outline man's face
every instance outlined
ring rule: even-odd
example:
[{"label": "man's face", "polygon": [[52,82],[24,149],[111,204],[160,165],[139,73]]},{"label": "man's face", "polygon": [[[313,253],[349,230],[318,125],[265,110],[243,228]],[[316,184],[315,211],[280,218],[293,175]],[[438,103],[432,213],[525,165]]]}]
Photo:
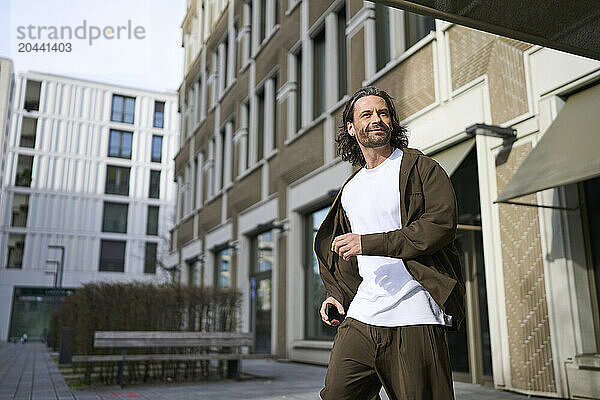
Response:
[{"label": "man's face", "polygon": [[361,145],[368,148],[380,147],[386,145],[390,142],[392,128],[389,110],[384,99],[378,96],[369,95],[361,98],[357,100],[354,106],[353,122],[348,122],[347,127],[349,134],[355,136]]}]

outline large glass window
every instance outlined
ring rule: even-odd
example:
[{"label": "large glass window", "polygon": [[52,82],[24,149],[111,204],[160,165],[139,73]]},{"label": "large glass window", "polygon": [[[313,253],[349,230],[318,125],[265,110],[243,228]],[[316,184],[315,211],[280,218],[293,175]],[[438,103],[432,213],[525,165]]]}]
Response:
[{"label": "large glass window", "polygon": [[22,268],[23,259],[25,242],[25,234],[16,234],[10,233],[8,240],[8,247],[7,268]]},{"label": "large glass window", "polygon": [[149,235],[158,235],[158,228],[159,206],[148,206],[147,225],[146,234]]},{"label": "large glass window", "polygon": [[313,119],[318,117],[326,110],[326,58],[325,35],[325,29],[322,29],[313,39]]},{"label": "large glass window", "polygon": [[22,122],[20,142],[20,147],[33,148],[35,147],[35,143],[37,127],[37,118],[32,118],[24,116]]},{"label": "large glass window", "polygon": [[595,322],[598,330],[596,334],[600,343],[600,314],[599,310],[600,306],[600,205],[597,200],[600,199],[600,177],[583,182],[582,186],[585,203],[584,218],[584,226],[587,233],[586,245],[588,256],[588,262],[590,265],[590,279],[594,298],[593,303],[593,308],[595,308]]},{"label": "large glass window", "polygon": [[337,329],[322,322],[319,311],[322,303],[326,297],[326,291],[319,273],[319,264],[314,249],[314,241],[316,234],[328,211],[329,207],[314,211],[306,216],[305,258],[305,339],[328,340],[334,338]]},{"label": "large glass window", "polygon": [[162,136],[153,135],[152,140],[151,161],[154,162],[161,162],[162,148],[162,140],[163,140]]},{"label": "large glass window", "polygon": [[30,111],[39,111],[39,107],[41,87],[41,82],[39,81],[27,80],[26,86],[26,90],[24,106],[25,110]]},{"label": "large glass window", "polygon": [[135,98],[117,95],[113,95],[112,104],[111,121],[133,124],[134,120]]},{"label": "large glass window", "polygon": [[104,202],[103,222],[103,226],[102,231],[104,232],[127,233],[127,224],[128,204],[124,203]]},{"label": "large glass window", "polygon": [[149,197],[150,198],[159,198],[160,194],[160,176],[161,172],[158,170],[151,170],[150,173]]},{"label": "large glass window", "polygon": [[107,168],[105,190],[105,194],[114,194],[128,196],[129,192],[129,187],[130,167],[124,167],[112,166],[108,165]]},{"label": "large glass window", "polygon": [[165,102],[161,101],[155,101],[154,104],[154,113],[153,126],[157,128],[163,128],[164,126],[164,110]]},{"label": "large glass window", "polygon": [[18,156],[16,176],[15,183],[16,186],[30,187],[32,180],[32,172],[33,156],[23,154],[19,154]]},{"label": "large glass window", "polygon": [[[467,293],[466,300],[466,320],[457,332],[448,332],[448,338],[452,367],[457,379],[481,383],[483,378],[492,376],[491,349],[487,302],[487,297],[481,219],[476,148],[474,148],[452,174],[451,179],[456,195],[459,213],[457,235],[454,243],[461,260]],[[473,365],[471,354],[480,359]]]},{"label": "large glass window", "polygon": [[106,240],[102,239],[100,246],[100,252],[99,271],[114,272],[124,272],[125,253],[126,241],[114,240]]},{"label": "large glass window", "polygon": [[156,274],[157,249],[157,242],[145,242],[145,254],[144,273],[149,274]]},{"label": "large glass window", "polygon": [[120,131],[121,130],[110,129],[108,156],[113,157],[117,157],[122,158],[131,159],[132,143],[132,132]]},{"label": "large glass window", "polygon": [[18,193],[14,193],[13,199],[12,210],[11,226],[16,227],[26,227],[27,218],[28,214],[29,194]]},{"label": "large glass window", "polygon": [[271,353],[271,329],[272,307],[272,277],[271,272],[274,264],[273,255],[274,244],[272,231],[267,231],[253,237],[251,246],[252,256],[250,283],[251,313],[251,328],[255,335],[255,339],[254,352],[261,353]]},{"label": "large glass window", "polygon": [[227,288],[231,286],[230,255],[230,251],[229,247],[224,249],[220,250],[215,253],[215,286],[221,288]]}]

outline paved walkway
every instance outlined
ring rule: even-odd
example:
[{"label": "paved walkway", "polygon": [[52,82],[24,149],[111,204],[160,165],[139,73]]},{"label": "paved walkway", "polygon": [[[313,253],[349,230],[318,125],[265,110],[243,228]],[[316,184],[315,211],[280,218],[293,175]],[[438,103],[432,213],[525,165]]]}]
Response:
[{"label": "paved walkway", "polygon": [[[122,400],[129,399],[152,400],[185,400],[189,399],[218,400],[256,399],[267,400],[283,399],[292,400],[319,400],[318,394],[323,384],[326,368],[322,367],[298,363],[269,360],[243,360],[242,365],[242,373],[256,375],[257,379],[238,381],[227,380],[216,382],[204,383],[134,386],[122,388],[116,387],[106,387],[101,390],[71,391],[66,384],[57,367],[44,345],[40,343],[18,344],[0,343],[0,399],[21,400]],[[526,396],[464,383],[455,382],[455,391],[457,400],[524,400]],[[387,399],[384,393],[381,398]]]}]

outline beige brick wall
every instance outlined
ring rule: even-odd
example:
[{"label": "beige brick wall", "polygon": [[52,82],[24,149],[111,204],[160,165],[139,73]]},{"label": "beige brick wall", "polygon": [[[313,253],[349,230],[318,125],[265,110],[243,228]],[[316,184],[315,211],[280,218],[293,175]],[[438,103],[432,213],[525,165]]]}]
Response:
[{"label": "beige brick wall", "polygon": [[493,124],[499,124],[512,119],[527,112],[528,108],[525,75],[523,59],[523,52],[529,48],[530,44],[484,32],[458,25],[454,25],[448,29],[452,89],[454,90],[487,73],[489,85],[489,95],[491,106]]},{"label": "beige brick wall", "polygon": [[381,78],[374,82],[374,85],[387,91],[395,100],[399,120],[402,120],[431,104],[435,101],[435,95],[433,69],[433,47],[431,43],[421,49],[403,62],[399,64]]},{"label": "beige brick wall", "polygon": [[[538,208],[505,204],[500,204],[499,211],[503,271],[504,279],[512,387],[525,390],[544,392],[556,392],[548,316],[538,213]],[[508,155],[502,153],[497,160],[497,185],[499,194],[532,149],[530,143],[513,147]],[[536,204],[536,195],[529,195],[517,200],[524,202]]]}]

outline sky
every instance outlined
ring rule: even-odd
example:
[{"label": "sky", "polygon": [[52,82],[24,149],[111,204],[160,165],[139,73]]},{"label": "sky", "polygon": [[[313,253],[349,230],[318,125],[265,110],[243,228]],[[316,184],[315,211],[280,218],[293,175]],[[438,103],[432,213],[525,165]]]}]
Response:
[{"label": "sky", "polygon": [[[183,78],[183,48],[181,44],[181,26],[186,10],[186,0],[0,0],[0,56],[12,59],[15,72],[37,71],[157,91],[176,91]],[[29,50],[37,43],[40,48],[43,42],[63,51],[33,51]],[[72,37],[68,38],[70,29]],[[72,51],[67,52],[69,45]]]}]

